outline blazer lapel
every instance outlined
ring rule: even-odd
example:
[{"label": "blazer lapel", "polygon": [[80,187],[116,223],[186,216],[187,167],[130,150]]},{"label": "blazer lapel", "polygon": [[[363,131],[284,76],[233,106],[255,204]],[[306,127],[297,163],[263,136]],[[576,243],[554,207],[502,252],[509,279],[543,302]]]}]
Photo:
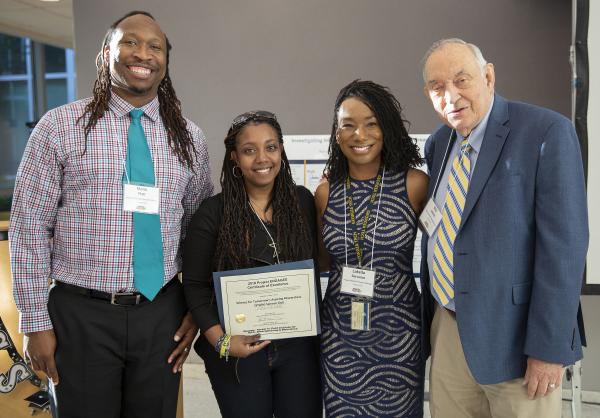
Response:
[{"label": "blazer lapel", "polygon": [[466,222],[469,216],[478,200],[489,177],[499,157],[510,129],[509,127],[505,125],[508,120],[508,103],[500,95],[495,95],[493,108],[489,118],[488,123],[475,168],[471,180],[468,191],[459,231]]},{"label": "blazer lapel", "polygon": [[428,191],[428,196],[430,199],[433,195],[435,184],[440,172],[444,168],[443,166],[445,154],[448,147],[448,144],[451,138],[451,134],[453,134],[453,130],[447,127],[444,127],[443,131],[439,134],[443,135],[442,139],[438,145],[437,143],[434,152],[433,161],[431,166],[430,179]]}]

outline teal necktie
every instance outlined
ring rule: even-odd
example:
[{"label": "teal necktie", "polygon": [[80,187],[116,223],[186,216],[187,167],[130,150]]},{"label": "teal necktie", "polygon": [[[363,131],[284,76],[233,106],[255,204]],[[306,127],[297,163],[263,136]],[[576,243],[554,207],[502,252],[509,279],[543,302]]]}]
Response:
[{"label": "teal necktie", "polygon": [[[164,262],[160,218],[159,214],[149,214],[133,212],[133,259],[134,285],[147,299],[152,300],[163,286],[164,280]],[[155,186],[155,178],[152,157],[141,123],[142,109],[134,109],[130,111],[131,121],[128,133],[128,147],[126,165],[127,174],[131,183]]]}]

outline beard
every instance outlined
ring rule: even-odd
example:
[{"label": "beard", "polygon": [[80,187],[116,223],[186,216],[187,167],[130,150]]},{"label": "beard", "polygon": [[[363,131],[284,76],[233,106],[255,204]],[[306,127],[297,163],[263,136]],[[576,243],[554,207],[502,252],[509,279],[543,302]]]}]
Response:
[{"label": "beard", "polygon": [[153,83],[140,83],[140,85],[134,81],[136,80],[129,81],[126,75],[112,69],[110,77],[111,87],[135,95],[146,95],[154,90],[158,90],[158,86]]}]

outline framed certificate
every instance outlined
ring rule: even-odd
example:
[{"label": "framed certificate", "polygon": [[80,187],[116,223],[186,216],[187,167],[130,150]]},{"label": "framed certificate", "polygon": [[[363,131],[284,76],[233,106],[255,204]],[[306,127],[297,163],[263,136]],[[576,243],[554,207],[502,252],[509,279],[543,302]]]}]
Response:
[{"label": "framed certificate", "polygon": [[214,272],[213,277],[216,299],[221,323],[227,333],[233,335],[251,335],[260,334],[262,340],[269,340],[318,335],[320,331],[320,322],[314,272],[314,263],[312,259],[296,262],[286,263],[246,269]]}]

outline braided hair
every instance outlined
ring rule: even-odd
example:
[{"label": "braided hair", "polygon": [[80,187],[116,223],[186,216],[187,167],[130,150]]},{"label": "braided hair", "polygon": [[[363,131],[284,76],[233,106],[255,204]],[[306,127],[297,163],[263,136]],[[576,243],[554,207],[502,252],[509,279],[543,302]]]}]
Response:
[{"label": "braided hair", "polygon": [[[175,93],[169,73],[169,59],[172,46],[165,34],[167,50],[166,55],[166,68],[165,75],[158,87],[158,98],[160,106],[160,116],[167,131],[169,144],[181,163],[193,168],[194,159],[196,151],[191,134],[187,129],[187,124],[181,112],[181,104]],[[119,24],[127,18],[136,15],[143,15],[155,20],[150,13],[143,11],[131,11],[113,23],[107,31],[103,39],[100,51],[96,57],[97,77],[94,83],[92,100],[86,106],[82,115],[78,118],[77,123],[85,121],[84,132],[86,141],[84,154],[87,147],[87,141],[88,135],[109,108],[109,103],[111,96],[111,77],[109,63],[104,57],[104,49],[109,46]]]},{"label": "braided hair", "polygon": [[329,157],[324,171],[329,181],[342,181],[348,174],[348,162],[336,140],[336,135],[338,128],[338,112],[341,105],[347,98],[356,98],[369,107],[374,114],[381,128],[383,135],[383,146],[381,154],[381,159],[386,169],[401,172],[416,167],[422,163],[418,147],[415,140],[410,137],[406,127],[409,123],[403,118],[401,105],[388,88],[371,81],[355,80],[341,89],[335,103],[332,127],[329,146]]},{"label": "braided hair", "polygon": [[[223,215],[219,230],[214,260],[216,272],[230,269],[251,267],[248,254],[254,235],[255,215],[250,206],[242,175],[238,175],[240,170],[231,158],[231,153],[236,150],[237,139],[244,128],[249,125],[269,124],[277,134],[279,144],[283,144],[282,130],[274,115],[264,111],[246,112],[235,119],[224,141],[226,149],[220,178],[223,200]],[[307,259],[312,257],[312,244],[307,224],[301,211],[295,185],[285,150],[281,148],[282,166],[274,182],[270,201],[267,207],[273,207],[273,224],[275,228],[278,252],[281,261],[286,261]]]}]

